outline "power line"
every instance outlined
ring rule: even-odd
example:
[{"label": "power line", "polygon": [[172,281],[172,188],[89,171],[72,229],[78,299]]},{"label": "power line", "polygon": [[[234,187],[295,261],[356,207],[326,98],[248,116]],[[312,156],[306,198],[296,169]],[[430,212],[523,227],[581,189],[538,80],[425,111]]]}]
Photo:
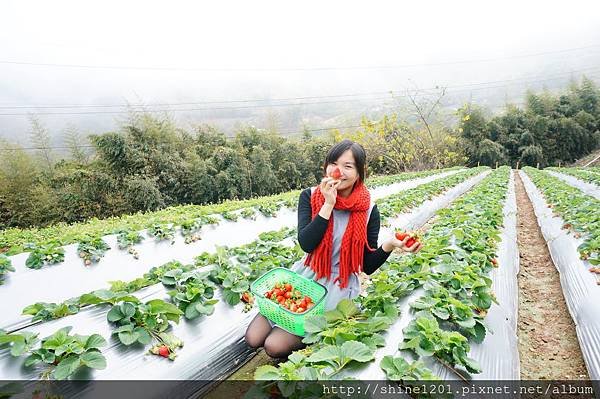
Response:
[{"label": "power line", "polygon": [[[285,103],[262,105],[253,104],[249,105],[214,107],[163,109],[144,109],[138,110],[130,109],[125,111],[121,110],[110,110],[106,111],[94,110],[90,111],[44,112],[24,112],[0,113],[0,116],[27,116],[31,114],[40,115],[87,115],[110,114],[148,113],[167,112],[211,111],[228,110],[253,109],[307,105],[314,105],[335,103],[358,102],[391,99],[390,94],[395,98],[409,97],[409,94],[401,95],[394,95],[392,91],[387,91],[388,95],[383,97],[350,99],[307,102]],[[512,82],[517,83],[534,83],[558,80],[568,77],[574,73],[600,69],[600,67],[592,67],[558,74],[553,78],[533,80],[526,80],[522,78],[473,83],[446,87],[447,91],[453,93],[466,91],[483,90],[506,87]],[[311,98],[348,97],[366,95],[373,95],[385,92],[371,92],[373,93],[351,94],[336,96],[316,96]],[[417,97],[436,94],[434,93],[425,93],[429,91],[439,90],[443,87],[439,87],[421,89],[420,92],[413,96]],[[485,86],[493,83],[504,83],[509,83],[505,85]],[[170,104],[171,105],[180,105],[175,103]],[[483,86],[485,87],[472,87],[474,86]]]},{"label": "power line", "polygon": [[173,67],[153,67],[131,66],[99,65],[73,64],[51,63],[42,63],[8,60],[0,61],[0,64],[11,65],[34,66],[69,68],[92,69],[127,70],[175,71],[202,72],[261,72],[312,71],[366,70],[381,69],[395,69],[421,67],[442,66],[486,62],[534,57],[552,54],[559,54],[593,48],[600,47],[600,44],[551,51],[501,57],[482,59],[429,63],[396,65],[370,66],[334,67],[329,66],[325,67],[314,67],[310,68],[306,67],[280,68],[195,68]]},{"label": "power line", "polygon": [[[152,103],[146,104],[142,103],[134,104],[77,104],[69,105],[65,104],[55,105],[24,105],[0,106],[0,110],[5,109],[22,109],[26,108],[45,109],[58,109],[99,108],[124,108],[148,106],[174,106],[195,105],[218,104],[257,102],[273,102],[315,99],[349,97],[357,97],[390,94],[394,90],[380,91],[333,95],[311,96],[280,98],[266,99],[268,98],[258,99],[220,100],[192,102],[166,103]],[[484,85],[495,83],[515,82],[528,79],[532,77],[537,77],[540,75],[531,75],[523,77],[512,79],[482,82],[470,83],[452,86],[443,86],[447,89]],[[597,70],[600,68],[596,66],[548,75],[546,77],[560,76]],[[427,88],[421,90],[425,91],[438,90],[440,86],[433,88]]]}]

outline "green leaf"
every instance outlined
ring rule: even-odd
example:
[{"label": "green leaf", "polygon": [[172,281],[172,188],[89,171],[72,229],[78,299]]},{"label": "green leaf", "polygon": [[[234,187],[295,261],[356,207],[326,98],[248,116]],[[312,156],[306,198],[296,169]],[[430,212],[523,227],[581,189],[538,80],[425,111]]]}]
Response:
[{"label": "green leaf", "polygon": [[431,309],[432,313],[437,317],[443,320],[447,320],[450,316],[450,315],[449,311],[445,308],[439,307],[435,307]]},{"label": "green leaf", "polygon": [[471,373],[475,373],[477,374],[482,372],[481,367],[478,362],[473,359],[466,357],[465,357],[463,361],[463,365],[464,364],[466,369]]},{"label": "green leaf", "polygon": [[187,306],[185,312],[185,318],[189,320],[191,320],[199,316],[200,314],[196,308],[193,303]]},{"label": "green leaf", "polygon": [[29,367],[39,363],[42,362],[42,357],[39,353],[35,352],[36,353],[33,353],[25,359],[24,365],[25,367]]},{"label": "green leaf", "polygon": [[106,345],[106,341],[101,335],[97,334],[93,334],[88,337],[86,342],[85,345],[85,349],[96,349]]},{"label": "green leaf", "polygon": [[22,310],[22,315],[30,315],[34,316],[44,308],[44,305],[41,303],[35,303],[37,304],[30,305],[26,307]]},{"label": "green leaf", "polygon": [[305,322],[304,327],[306,333],[317,333],[322,331],[327,328],[327,321],[323,315],[310,315],[305,318]]},{"label": "green leaf", "polygon": [[151,313],[169,313],[178,315],[182,315],[184,313],[178,308],[172,304],[159,299],[155,299],[147,302],[146,305],[148,306]]},{"label": "green leaf", "polygon": [[341,352],[341,348],[335,345],[327,345],[325,346],[309,356],[307,360],[310,362],[321,362],[325,361],[336,360],[340,358],[342,354]]},{"label": "green leaf", "polygon": [[275,367],[271,365],[264,365],[259,367],[255,370],[254,379],[257,380],[275,380],[280,379],[280,374],[279,370]]},{"label": "green leaf", "polygon": [[394,381],[398,381],[403,380],[410,366],[403,358],[399,357],[395,358],[389,355],[383,357],[380,363],[380,367],[383,369],[386,374],[387,379]]},{"label": "green leaf", "polygon": [[122,343],[127,346],[132,344],[136,342],[138,340],[139,336],[136,332],[131,332],[123,331],[118,333],[118,337],[121,342]]},{"label": "green leaf", "polygon": [[336,309],[342,313],[345,318],[349,318],[358,314],[359,310],[357,306],[352,300],[347,299],[343,299],[337,304]]},{"label": "green leaf", "polygon": [[460,327],[467,328],[471,328],[475,326],[476,322],[474,318],[472,317],[467,318],[469,319],[463,320],[456,320],[456,322]]},{"label": "green leaf", "polygon": [[374,350],[373,350],[363,343],[356,341],[346,341],[341,347],[341,352],[343,357],[351,359],[360,362],[366,362],[372,360],[374,357]]},{"label": "green leaf", "polygon": [[45,340],[42,345],[42,348],[47,349],[55,349],[65,344],[69,341],[68,333],[72,329],[71,325],[66,327],[62,328],[57,331]]},{"label": "green leaf", "polygon": [[198,303],[198,304],[195,305],[197,311],[201,314],[206,315],[210,315],[214,313],[214,305]]},{"label": "green leaf", "polygon": [[91,352],[86,352],[81,355],[80,358],[82,364],[90,368],[97,369],[101,370],[106,368],[106,360],[104,356],[100,352],[94,351],[89,351]]},{"label": "green leaf", "polygon": [[116,305],[111,308],[107,315],[107,318],[109,322],[115,322],[120,320],[124,318],[124,317],[123,313],[122,313],[119,305]]},{"label": "green leaf", "polygon": [[123,316],[129,318],[133,317],[135,314],[136,308],[134,304],[127,302],[123,302],[120,306],[120,311]]},{"label": "green leaf", "polygon": [[62,380],[66,378],[72,374],[80,367],[81,363],[79,356],[75,355],[71,355],[61,361],[54,370],[53,375],[58,380]]},{"label": "green leaf", "polygon": [[222,295],[223,293],[223,298],[229,305],[234,306],[240,302],[240,294],[235,292],[228,289],[224,289]]},{"label": "green leaf", "polygon": [[137,334],[137,341],[142,344],[146,345],[152,342],[152,338],[148,332],[142,327],[136,327],[134,330],[134,334]]}]

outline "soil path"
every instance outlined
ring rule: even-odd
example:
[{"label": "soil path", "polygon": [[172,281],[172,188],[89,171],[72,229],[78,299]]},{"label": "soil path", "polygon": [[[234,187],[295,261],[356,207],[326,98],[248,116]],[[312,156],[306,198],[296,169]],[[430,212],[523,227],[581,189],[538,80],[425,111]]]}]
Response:
[{"label": "soil path", "polygon": [[582,356],[575,330],[575,326],[567,308],[563,295],[558,272],[553,263],[545,241],[539,228],[533,208],[519,175],[516,172],[515,177],[518,218],[517,232],[520,257],[520,272],[518,276],[519,294],[519,314],[518,327],[521,379],[526,380],[548,379],[557,380],[573,380],[588,379],[587,371]]}]

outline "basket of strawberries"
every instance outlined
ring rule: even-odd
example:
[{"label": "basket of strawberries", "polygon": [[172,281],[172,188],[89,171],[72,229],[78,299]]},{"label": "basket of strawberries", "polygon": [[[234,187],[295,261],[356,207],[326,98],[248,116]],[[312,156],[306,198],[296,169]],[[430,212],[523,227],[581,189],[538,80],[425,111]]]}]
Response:
[{"label": "basket of strawberries", "polygon": [[261,314],[287,331],[298,336],[305,336],[304,321],[307,315],[316,315],[324,313],[325,301],[327,290],[325,286],[285,268],[274,268],[263,275],[253,282],[251,286],[251,291],[256,300]]}]

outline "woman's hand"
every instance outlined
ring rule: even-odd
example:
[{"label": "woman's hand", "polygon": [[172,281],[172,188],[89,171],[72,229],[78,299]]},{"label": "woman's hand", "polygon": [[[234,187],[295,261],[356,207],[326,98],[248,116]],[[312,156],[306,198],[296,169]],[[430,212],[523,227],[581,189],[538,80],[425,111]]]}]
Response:
[{"label": "woman's hand", "polygon": [[394,234],[392,237],[383,244],[383,250],[386,252],[390,252],[396,248],[403,252],[409,252],[416,253],[420,251],[423,246],[423,243],[416,241],[413,243],[411,247],[406,246],[406,242],[412,237],[408,236],[402,240],[398,240]]},{"label": "woman's hand", "polygon": [[324,177],[321,182],[320,186],[320,190],[323,195],[325,199],[325,203],[329,205],[335,205],[337,196],[337,188],[341,182],[341,180],[335,180],[330,177]]}]

